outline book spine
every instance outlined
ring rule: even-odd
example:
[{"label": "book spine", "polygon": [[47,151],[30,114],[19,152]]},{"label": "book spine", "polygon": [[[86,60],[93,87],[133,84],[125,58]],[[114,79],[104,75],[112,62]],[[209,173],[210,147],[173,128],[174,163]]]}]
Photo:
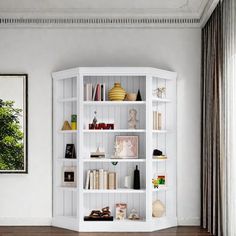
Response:
[{"label": "book spine", "polygon": [[103,87],[103,101],[106,101],[106,91],[105,87],[106,87],[104,82]]},{"label": "book spine", "polygon": [[93,170],[93,189],[96,189],[96,170]]},{"label": "book spine", "polygon": [[99,169],[99,189],[104,189],[103,176],[103,171],[104,173],[103,169]]},{"label": "book spine", "polygon": [[89,185],[89,189],[94,189],[94,180],[93,171],[90,171],[90,178]]},{"label": "book spine", "polygon": [[161,130],[162,128],[162,114],[160,113],[157,114],[158,118],[158,130]]},{"label": "book spine", "polygon": [[108,189],[108,175],[107,171],[103,171],[103,187],[104,189]]},{"label": "book spine", "polygon": [[157,111],[153,111],[153,130],[157,130]]},{"label": "book spine", "polygon": [[109,172],[108,175],[108,189],[116,189],[116,173],[114,172]]},{"label": "book spine", "polygon": [[96,97],[97,88],[97,84],[96,84],[93,90],[92,101],[95,101]]},{"label": "book spine", "polygon": [[90,174],[90,170],[88,170],[87,173],[86,182],[85,189],[89,189],[89,182]]},{"label": "book spine", "polygon": [[95,181],[96,185],[96,188],[94,189],[99,189],[99,171],[97,169],[96,174],[96,183]]},{"label": "book spine", "polygon": [[104,101],[104,95],[103,86],[105,85],[101,84],[101,101]]}]

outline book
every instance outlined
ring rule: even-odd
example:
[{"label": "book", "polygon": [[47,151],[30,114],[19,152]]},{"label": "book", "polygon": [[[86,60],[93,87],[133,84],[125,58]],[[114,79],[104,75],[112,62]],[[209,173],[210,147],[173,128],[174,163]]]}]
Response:
[{"label": "book", "polygon": [[103,187],[104,189],[108,189],[108,172],[104,170],[103,173]]},{"label": "book", "polygon": [[156,117],[157,113],[156,111],[153,111],[153,130],[156,130],[157,128],[157,115]]},{"label": "book", "polygon": [[114,172],[109,172],[108,175],[108,189],[116,189],[116,173]]},{"label": "book", "polygon": [[93,170],[93,189],[96,189],[96,170]]},{"label": "book", "polygon": [[94,180],[93,171],[90,171],[89,184],[89,189],[92,189],[93,191],[94,187]]},{"label": "book", "polygon": [[71,159],[75,159],[76,157],[75,149],[75,145],[73,144],[67,144],[66,147],[65,154],[65,158]]},{"label": "book", "polygon": [[88,170],[87,173],[86,180],[85,189],[89,189],[89,184],[90,174],[90,170]]},{"label": "book", "polygon": [[162,129],[162,114],[161,113],[157,113],[157,122],[158,126],[157,124],[157,129],[160,130]]},{"label": "book", "polygon": [[95,100],[97,89],[97,84],[95,84],[95,86],[93,90],[92,99],[92,101],[97,101]]},{"label": "book", "polygon": [[99,182],[98,180],[99,189],[104,189],[104,183],[103,178],[104,180],[103,173],[104,172],[103,169],[99,169]]},{"label": "book", "polygon": [[96,170],[95,179],[95,189],[99,189],[99,172],[100,171]]}]

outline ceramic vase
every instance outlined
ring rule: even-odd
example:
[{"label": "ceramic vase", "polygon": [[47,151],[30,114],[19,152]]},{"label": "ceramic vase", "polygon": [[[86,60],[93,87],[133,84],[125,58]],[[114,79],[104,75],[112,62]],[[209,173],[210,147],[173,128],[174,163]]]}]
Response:
[{"label": "ceramic vase", "polygon": [[109,100],[114,101],[123,101],[125,97],[126,93],[124,89],[122,88],[120,83],[115,83],[113,88],[110,90],[109,91],[109,95],[108,93]]}]

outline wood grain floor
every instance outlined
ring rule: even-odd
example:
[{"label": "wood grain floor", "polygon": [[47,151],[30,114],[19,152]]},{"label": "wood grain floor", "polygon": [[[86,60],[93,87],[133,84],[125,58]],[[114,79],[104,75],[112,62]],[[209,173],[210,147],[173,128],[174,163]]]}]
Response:
[{"label": "wood grain floor", "polygon": [[150,233],[80,233],[54,227],[7,227],[3,226],[5,227],[0,227],[0,236],[208,236],[212,235],[208,233],[204,230],[199,227],[176,227],[168,229]]}]

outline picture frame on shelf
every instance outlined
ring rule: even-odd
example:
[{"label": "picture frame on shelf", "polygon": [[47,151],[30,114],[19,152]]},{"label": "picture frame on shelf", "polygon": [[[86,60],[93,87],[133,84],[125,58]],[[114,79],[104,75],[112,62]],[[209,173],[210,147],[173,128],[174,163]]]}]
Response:
[{"label": "picture frame on shelf", "polygon": [[76,159],[75,145],[73,144],[66,144],[65,157],[67,159]]},{"label": "picture frame on shelf", "polygon": [[116,220],[125,220],[127,217],[127,204],[125,203],[117,203],[116,206]]},{"label": "picture frame on shelf", "polygon": [[115,139],[116,158],[127,159],[136,159],[138,158],[139,136],[122,136],[118,135]]},{"label": "picture frame on shelf", "polygon": [[167,177],[166,173],[162,173],[158,172],[159,173],[154,173],[152,181],[153,189],[155,189],[162,188],[167,186]]},{"label": "picture frame on shelf", "polygon": [[62,177],[62,186],[65,187],[76,187],[76,167],[74,166],[65,166],[64,168],[63,166]]}]

